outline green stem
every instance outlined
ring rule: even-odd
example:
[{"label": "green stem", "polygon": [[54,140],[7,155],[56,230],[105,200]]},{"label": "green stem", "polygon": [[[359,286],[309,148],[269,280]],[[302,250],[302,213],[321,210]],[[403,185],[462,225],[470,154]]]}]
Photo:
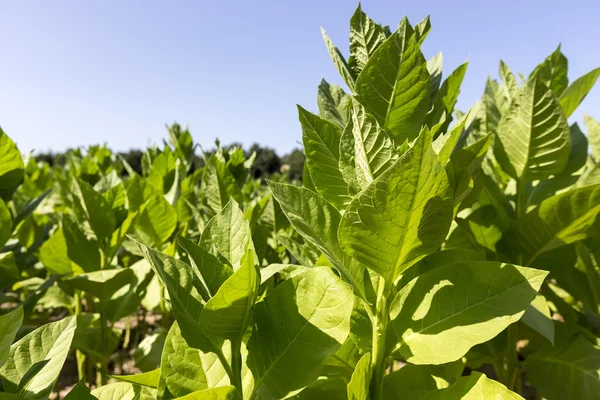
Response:
[{"label": "green stem", "polygon": [[600,313],[600,273],[599,266],[595,263],[590,254],[587,248],[583,242],[579,241],[575,244],[577,253],[583,264],[587,275],[592,294],[592,299],[594,302],[595,310],[598,316]]},{"label": "green stem", "polygon": [[[85,356],[80,350],[76,350],[76,356],[78,376],[79,381],[86,378],[85,369]],[[79,291],[76,290],[74,294],[75,310],[75,315],[78,316],[81,314],[81,297]]]},{"label": "green stem", "polygon": [[518,323],[514,323],[507,328],[507,363],[506,380],[505,384],[509,389],[514,391],[516,386],[516,382],[518,373],[518,355],[516,349],[516,344],[518,340]]},{"label": "green stem", "polygon": [[[107,359],[102,359],[97,365],[97,370],[96,383],[98,387],[106,384],[107,378],[106,380],[108,365],[108,359],[109,355],[107,355]],[[101,348],[106,350],[106,328],[107,322],[104,310],[101,310],[100,315],[100,340]]]},{"label": "green stem", "polygon": [[242,342],[241,338],[239,339],[231,340],[231,380],[232,385],[237,388],[237,389],[241,397],[243,392],[242,379],[242,365],[241,346]]},{"label": "green stem", "polygon": [[380,278],[376,306],[373,328],[371,360],[371,376],[370,391],[372,400],[381,400],[383,397],[383,381],[387,367],[386,346],[385,342],[386,336],[387,326],[389,319],[388,303],[393,281]]}]

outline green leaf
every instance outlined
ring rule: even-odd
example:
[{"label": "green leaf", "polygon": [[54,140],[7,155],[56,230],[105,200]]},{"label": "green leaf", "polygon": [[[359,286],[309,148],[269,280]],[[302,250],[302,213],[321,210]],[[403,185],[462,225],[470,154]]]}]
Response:
[{"label": "green leaf", "polygon": [[588,132],[588,139],[590,146],[591,154],[596,163],[600,163],[600,123],[591,117],[586,115],[584,119]]},{"label": "green leaf", "polygon": [[161,374],[161,369],[157,368],[148,372],[132,375],[111,375],[111,377],[119,381],[124,382],[128,382],[152,388],[157,388],[159,383],[159,378]]},{"label": "green leaf", "polygon": [[195,392],[182,397],[178,398],[178,400],[242,400],[236,388],[232,386],[224,386],[222,387],[217,387]]},{"label": "green leaf", "polygon": [[547,178],[548,176],[562,172],[568,160],[571,146],[569,126],[557,100],[550,89],[544,85],[539,78],[534,78],[521,88],[518,95],[512,102],[509,108],[500,121],[497,131],[498,138],[496,150],[496,156],[504,171],[517,180],[528,181]]},{"label": "green leaf", "polygon": [[153,397],[148,397],[148,392],[142,386],[127,382],[119,382],[115,383],[111,383],[97,388],[91,391],[91,394],[99,400],[148,400]]},{"label": "green leaf", "polygon": [[211,209],[217,213],[233,198],[238,202],[243,201],[243,195],[240,186],[237,181],[235,176],[229,168],[223,158],[214,154],[209,157],[204,171],[202,181],[206,188],[205,190],[207,202]]},{"label": "green leaf", "polygon": [[545,337],[554,345],[554,340],[555,332],[554,323],[551,316],[549,307],[545,297],[541,295],[537,295],[535,299],[527,308],[521,319],[521,321],[531,328]]},{"label": "green leaf", "polygon": [[191,347],[199,349],[205,352],[215,352],[220,351],[212,338],[207,337],[201,328],[199,321],[203,306],[203,301],[194,282],[198,278],[194,276],[192,268],[180,260],[171,257],[149,248],[140,242],[136,242],[143,255],[152,267],[169,293],[174,315],[180,326],[184,338]]},{"label": "green leaf", "polygon": [[600,391],[600,347],[594,345],[582,336],[578,337],[556,348],[547,347],[545,351],[535,353],[527,359],[527,377],[535,386],[539,393],[549,400],[580,400],[595,399]]},{"label": "green leaf", "polygon": [[205,376],[201,358],[201,352],[197,349],[189,347],[182,335],[178,324],[175,322],[170,329],[166,339],[161,361],[160,377],[158,382],[157,395],[157,399],[172,399],[192,393],[196,391],[208,388],[206,374]]},{"label": "green leaf", "polygon": [[252,316],[260,285],[260,276],[255,261],[255,255],[253,249],[248,249],[242,259],[240,268],[222,284],[215,295],[205,305],[200,316],[200,324],[208,334],[232,340],[240,340],[246,331]]},{"label": "green leaf", "polygon": [[339,209],[343,207],[350,202],[350,197],[346,183],[339,168],[340,153],[339,152],[341,131],[338,126],[309,112],[298,105],[299,117],[302,127],[302,135],[305,153],[307,158],[306,163],[313,183],[319,193]]},{"label": "green leaf", "polygon": [[334,46],[331,40],[322,27],[321,32],[327,48],[331,58],[342,78],[347,85],[350,90],[354,90],[355,77],[348,64],[338,48]]},{"label": "green leaf", "polygon": [[466,123],[470,116],[472,109],[456,122],[448,133],[439,135],[432,144],[433,148],[437,154],[442,167],[446,165],[455,149],[463,131]]},{"label": "green leaf", "polygon": [[516,224],[505,237],[512,248],[523,254],[526,265],[530,265],[540,254],[588,237],[590,229],[600,211],[600,184],[573,189],[553,196],[541,202],[539,206],[531,210],[520,220]]},{"label": "green leaf", "polygon": [[71,188],[71,192],[74,197],[74,205],[76,210],[80,210],[90,225],[97,238],[101,241],[106,239],[111,236],[116,226],[115,217],[111,207],[106,201],[101,194],[97,192],[86,182],[77,178],[73,178]]},{"label": "green leaf", "polygon": [[64,400],[96,400],[96,397],[91,394],[90,389],[86,386],[84,378],[75,385],[63,399]]},{"label": "green leaf", "polygon": [[277,183],[269,181],[269,186],[274,197],[279,203],[283,211],[296,231],[308,242],[312,244],[327,257],[332,264],[342,275],[345,280],[351,284],[358,296],[365,299],[364,280],[365,271],[363,267],[346,256],[342,250],[338,237],[338,229],[340,225],[341,217],[336,209],[318,194],[307,189],[292,185]]},{"label": "green leaf", "polygon": [[247,363],[254,377],[254,390],[250,398],[257,394],[262,399],[280,399],[290,392],[304,387],[316,379],[326,358],[336,352],[348,336],[350,314],[352,310],[353,296],[350,287],[334,275],[331,269],[326,267],[317,267],[283,282],[267,295],[264,301],[257,303],[255,311],[255,326],[247,347],[248,351]]},{"label": "green leaf", "polygon": [[0,367],[2,367],[8,358],[11,346],[23,321],[24,314],[22,306],[15,309],[3,315],[0,315]]},{"label": "green leaf", "polygon": [[168,240],[177,227],[177,214],[175,210],[162,195],[153,195],[147,201],[141,214],[138,218],[135,230],[138,237],[145,243],[154,247],[160,248],[163,243]]},{"label": "green leaf", "polygon": [[426,129],[420,136],[412,148],[352,200],[343,217],[339,230],[339,239],[345,252],[354,258],[360,263],[388,279],[394,279],[405,270],[420,259],[439,248],[448,231],[452,219],[453,207],[452,195],[446,174],[431,146],[431,137]]},{"label": "green leaf", "polygon": [[24,164],[20,153],[16,145],[0,127],[0,200],[9,201],[12,197],[13,193],[23,180],[24,174]]},{"label": "green leaf", "polygon": [[12,216],[10,211],[4,201],[0,197],[0,248],[9,240],[12,234],[12,227],[13,229],[12,220]]},{"label": "green leaf", "polygon": [[370,365],[371,360],[370,353],[367,353],[360,359],[356,366],[351,379],[347,386],[348,400],[369,400],[369,391],[371,370]]},{"label": "green leaf", "polygon": [[28,217],[33,214],[33,213],[44,199],[50,194],[51,190],[48,190],[43,193],[26,204],[17,214],[14,219],[13,224],[16,227],[20,222],[24,220]]},{"label": "green leaf", "polygon": [[568,85],[568,79],[567,75],[568,71],[568,63],[567,59],[561,51],[561,46],[560,46],[538,66],[535,69],[529,77],[530,81],[537,74],[538,79],[547,87],[550,88],[556,97],[560,97]]},{"label": "green leaf", "polygon": [[168,332],[166,329],[161,327],[155,329],[146,335],[139,343],[132,353],[133,359],[137,368],[144,372],[149,372],[160,367],[161,357]]},{"label": "green leaf", "polygon": [[517,93],[519,88],[516,78],[507,65],[501,60],[500,61],[499,73],[504,83],[507,93],[507,97],[510,101]]},{"label": "green leaf", "polygon": [[492,399],[503,400],[524,400],[521,396],[509,390],[499,382],[489,379],[483,374],[479,372],[473,372],[472,375],[463,377],[447,389],[419,393],[412,398],[419,400],[488,400]]},{"label": "green leaf", "polygon": [[89,237],[85,231],[85,226],[80,225],[71,215],[64,215],[62,221],[62,231],[66,242],[68,258],[80,267],[80,269],[70,267],[75,271],[81,270],[88,272],[96,271],[101,269],[103,264],[102,255],[100,251],[100,243],[92,237]]},{"label": "green leaf", "polygon": [[441,84],[442,78],[443,57],[442,52],[440,52],[427,61],[427,69],[430,76],[430,103],[432,103],[436,97]]},{"label": "green leaf", "polygon": [[500,333],[509,325],[519,320],[527,307],[534,299],[548,272],[496,262],[464,261],[434,269],[415,278],[399,291],[391,306],[391,322],[399,341],[399,352],[404,359],[413,364],[440,364],[455,361],[464,355],[472,346],[489,340]]},{"label": "green leaf", "polygon": [[415,25],[415,35],[420,46],[422,44],[429,33],[431,29],[430,15],[429,17],[429,15],[425,17],[425,18]]},{"label": "green leaf", "polygon": [[445,114],[446,118],[442,125],[441,130],[445,131],[450,123],[452,114],[460,92],[460,85],[461,85],[468,66],[468,61],[455,69],[442,84],[433,102],[433,108],[427,118],[427,124],[432,130],[434,125],[442,122],[442,118]]},{"label": "green leaf", "polygon": [[559,99],[560,105],[566,118],[570,117],[587,95],[594,85],[600,74],[600,67],[599,67],[582,76],[574,81],[562,94]]},{"label": "green leaf", "polygon": [[588,156],[588,140],[584,134],[581,131],[577,123],[570,126],[571,147],[567,163],[561,175],[575,173],[585,166]]},{"label": "green leaf", "polygon": [[198,289],[206,302],[216,294],[221,286],[233,273],[232,268],[218,260],[215,256],[210,253],[205,249],[195,244],[190,240],[178,235],[178,242],[180,246],[186,253],[196,276],[202,284]]},{"label": "green leaf", "polygon": [[357,181],[361,189],[369,184],[391,166],[398,157],[391,140],[385,132],[378,124],[374,117],[366,113],[364,108],[358,102],[354,102],[351,114],[352,122],[352,136],[354,140],[354,157]]},{"label": "green leaf", "polygon": [[350,57],[348,61],[349,66],[356,75],[360,74],[369,59],[378,47],[387,40],[383,27],[376,23],[365,14],[362,10],[360,2],[350,20]]},{"label": "green leaf", "polygon": [[433,390],[446,388],[459,379],[464,368],[462,360],[450,363],[441,365],[421,365],[407,364],[403,366],[398,370],[386,375],[384,379],[384,400],[388,400],[408,398],[418,391],[423,390]]},{"label": "green leaf", "polygon": [[430,78],[425,60],[408,21],[404,19],[401,23],[398,31],[393,34],[384,44],[380,46],[366,64],[356,83],[356,96],[359,102],[364,105],[367,112],[375,117],[379,123],[394,139],[397,144],[402,143],[405,139],[412,140],[418,135],[419,131],[429,109],[430,85]]},{"label": "green leaf", "polygon": [[251,236],[250,224],[245,217],[238,204],[234,199],[231,199],[223,209],[209,221],[202,234],[200,242],[200,246],[208,250],[214,255],[223,259],[230,263],[234,271],[240,268],[242,259],[248,244],[253,248]]},{"label": "green leaf", "polygon": [[129,283],[130,278],[133,274],[132,268],[120,268],[116,269],[102,270],[78,275],[65,281],[68,285],[75,289],[83,291],[92,295],[99,299],[101,303],[105,303],[120,289]]},{"label": "green leaf", "polygon": [[26,398],[35,399],[43,399],[48,397],[52,390],[67,356],[69,352],[76,326],[76,317],[68,317],[60,321],[49,323],[38,328],[21,339],[11,346],[9,356],[5,365],[0,368],[0,372],[5,390],[11,393],[17,393],[22,378],[38,363],[45,362],[44,366],[27,383],[23,388]]},{"label": "green leaf", "polygon": [[120,276],[123,281],[123,286],[110,296],[109,302],[102,306],[106,308],[105,316],[108,321],[115,322],[137,311],[145,295],[148,286],[153,275],[151,267],[144,258],[129,267],[131,273],[126,276]]},{"label": "green leaf", "polygon": [[342,129],[346,124],[348,119],[347,114],[347,109],[351,99],[349,95],[344,92],[342,88],[336,85],[328,83],[325,79],[322,79],[318,87],[317,101],[320,115],[322,118],[334,123]]}]

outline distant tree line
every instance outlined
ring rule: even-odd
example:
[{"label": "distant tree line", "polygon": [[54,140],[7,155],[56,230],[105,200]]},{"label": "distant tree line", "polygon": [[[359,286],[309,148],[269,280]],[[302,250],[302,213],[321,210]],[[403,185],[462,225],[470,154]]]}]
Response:
[{"label": "distant tree line", "polygon": [[[252,153],[256,153],[254,162],[251,168],[251,172],[255,178],[266,178],[281,171],[282,166],[286,165],[287,173],[291,180],[301,180],[305,158],[303,151],[300,149],[294,149],[291,152],[280,157],[274,149],[255,143],[249,149],[245,150],[246,156],[249,157]],[[127,161],[132,168],[141,175],[142,172],[142,158],[144,151],[137,149],[132,149],[128,151],[117,153]],[[53,166],[65,166],[66,162],[66,153],[43,152],[34,156],[37,161],[44,161]],[[204,160],[200,155],[195,154],[192,161],[192,170],[200,168],[204,165]],[[233,143],[224,147],[228,148],[235,147],[244,147],[237,143]],[[212,151],[207,152],[209,155]]]}]

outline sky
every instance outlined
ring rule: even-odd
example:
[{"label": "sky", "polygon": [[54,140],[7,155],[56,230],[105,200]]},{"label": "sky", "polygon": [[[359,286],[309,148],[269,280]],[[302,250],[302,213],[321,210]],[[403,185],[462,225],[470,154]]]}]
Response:
[{"label": "sky", "polygon": [[[175,121],[188,126],[195,140],[205,147],[211,147],[217,137],[224,143],[240,142],[247,146],[255,142],[274,148],[281,154],[300,146],[301,136],[296,103],[316,112],[316,88],[322,78],[337,84],[343,84],[328,55],[319,29],[323,26],[341,52],[348,53],[349,20],[358,2],[345,0],[211,1],[94,0],[0,1],[0,125],[24,152],[63,151],[68,148],[103,143],[118,151],[159,143],[168,136],[164,125]],[[395,27],[405,14],[413,24],[430,14],[433,28],[422,48],[427,59],[442,50],[445,76],[468,59],[469,64],[457,108],[465,110],[481,97],[487,76],[497,77],[499,59],[503,59],[513,71],[527,74],[560,44],[569,60],[570,81],[600,65],[600,0],[408,1],[364,0],[361,6],[375,21]],[[600,86],[599,82],[571,119],[580,122],[584,113],[600,118]]]}]

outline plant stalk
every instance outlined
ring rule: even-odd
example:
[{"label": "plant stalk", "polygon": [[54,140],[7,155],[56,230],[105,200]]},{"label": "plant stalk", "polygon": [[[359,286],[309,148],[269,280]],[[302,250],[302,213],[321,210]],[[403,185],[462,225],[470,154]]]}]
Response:
[{"label": "plant stalk", "polygon": [[231,380],[232,380],[231,384],[236,387],[241,397],[243,392],[242,377],[242,363],[241,346],[242,342],[241,338],[239,339],[231,340]]},{"label": "plant stalk", "polygon": [[[81,350],[76,350],[76,356],[78,376],[78,380],[86,379],[85,366],[85,354],[80,351]],[[75,314],[77,318],[81,313],[81,297],[79,291],[75,290],[74,296],[75,308]]]},{"label": "plant stalk", "polygon": [[377,297],[375,316],[373,323],[371,362],[371,374],[370,391],[372,400],[381,400],[383,397],[383,380],[386,372],[387,366],[386,344],[385,343],[387,327],[389,319],[389,297],[391,290],[393,281],[391,279],[386,281],[384,278],[380,278]]}]

